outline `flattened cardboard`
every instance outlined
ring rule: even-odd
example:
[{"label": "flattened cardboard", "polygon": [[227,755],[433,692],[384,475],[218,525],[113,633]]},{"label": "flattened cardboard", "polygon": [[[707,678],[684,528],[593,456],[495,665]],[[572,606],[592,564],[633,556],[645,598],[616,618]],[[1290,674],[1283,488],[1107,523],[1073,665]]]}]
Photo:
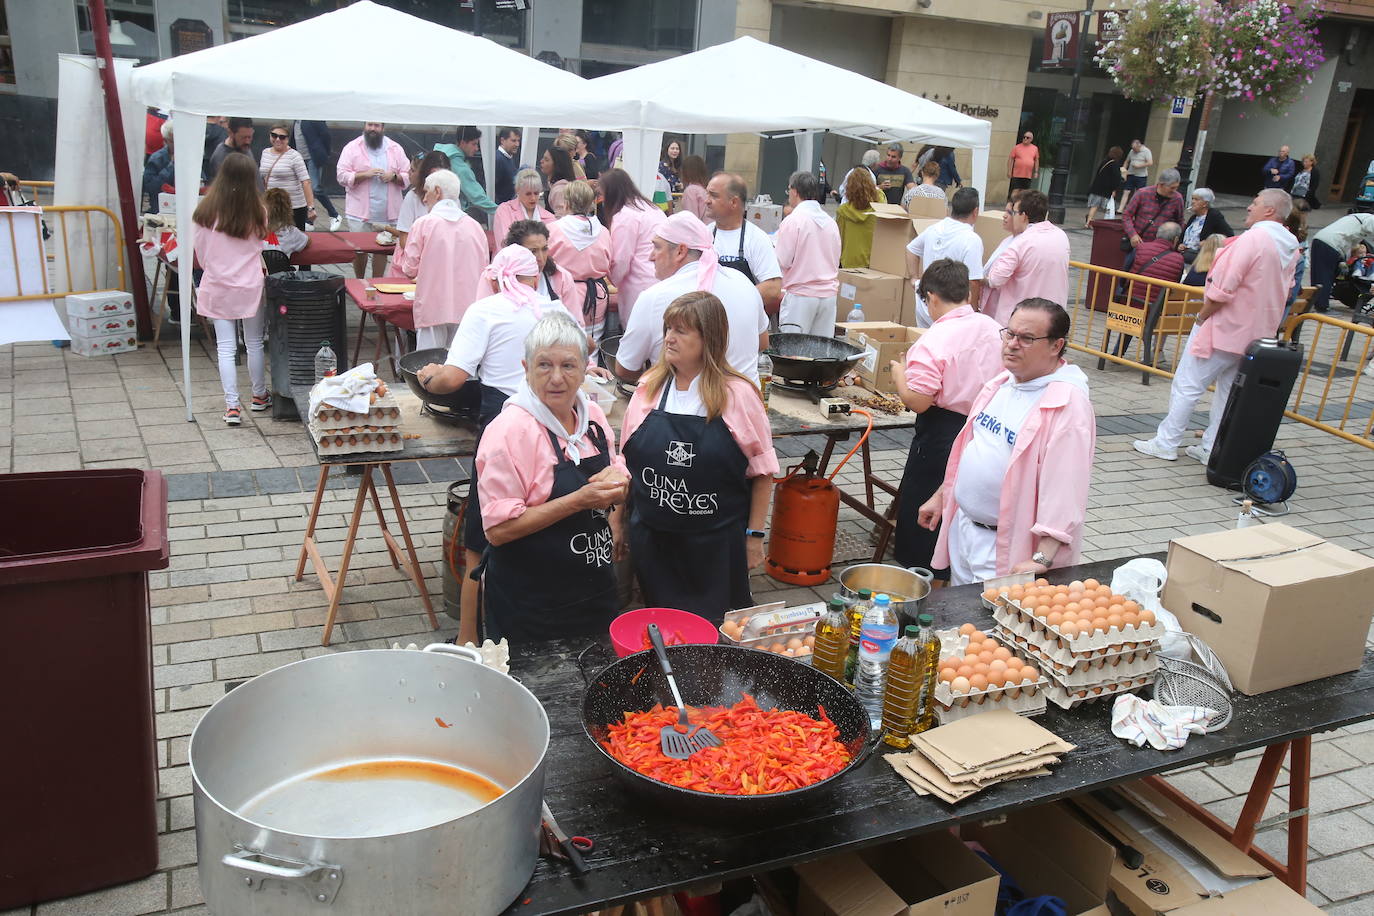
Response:
[{"label": "flattened cardboard", "polygon": [[861,306],[866,322],[887,322],[900,323],[905,312],[915,308],[908,303],[914,299],[914,291],[910,282],[903,276],[869,268],[848,268],[839,270],[838,281],[837,314],[846,318],[857,302]]},{"label": "flattened cardboard", "polygon": [[911,219],[904,208],[897,205],[878,203],[872,207],[876,219],[869,268],[902,277],[907,277],[906,258],[906,246],[916,236]]},{"label": "flattened cardboard", "polygon": [[1016,879],[1028,896],[1055,895],[1064,900],[1069,916],[1110,916],[1105,902],[1111,865],[1116,855],[1113,847],[1057,803],[1008,812],[1002,822],[966,824],[960,828],[964,839],[978,841],[1001,866]]},{"label": "flattened cardboard", "polygon": [[1283,523],[1268,524],[1176,539],[1170,543],[1167,567],[1169,574],[1162,596],[1163,605],[1175,613],[1184,628],[1202,638],[1220,656],[1237,690],[1251,695],[1358,669],[1363,661],[1364,643],[1374,608],[1367,597],[1374,591],[1374,561]]},{"label": "flattened cardboard", "polygon": [[1028,756],[1056,743],[1063,746],[1063,753],[1073,748],[1053,733],[1033,721],[1008,710],[994,710],[924,732],[917,736],[923,747],[928,746],[947,757],[965,771]]}]

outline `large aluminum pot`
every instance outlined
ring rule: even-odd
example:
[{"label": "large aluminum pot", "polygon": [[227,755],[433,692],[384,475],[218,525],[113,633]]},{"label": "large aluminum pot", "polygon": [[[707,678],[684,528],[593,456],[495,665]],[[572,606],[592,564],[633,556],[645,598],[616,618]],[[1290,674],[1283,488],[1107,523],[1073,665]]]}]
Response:
[{"label": "large aluminum pot", "polygon": [[[899,566],[874,563],[866,563],[848,567],[840,573],[841,594],[846,598],[853,599],[858,597],[859,590],[867,588],[875,594],[886,593],[893,596],[892,607],[904,624],[917,624],[917,616],[923,612],[924,602],[931,589],[931,582],[915,572]],[[897,596],[902,596],[902,600],[897,600]]]},{"label": "large aluminum pot", "polygon": [[[496,914],[511,903],[529,880],[537,859],[549,724],[543,707],[523,685],[479,663],[475,651],[442,644],[419,651],[371,650],[324,655],[281,667],[245,683],[218,701],[200,721],[189,742],[200,879],[207,907],[218,916],[297,914]],[[464,773],[484,777],[507,790],[493,801],[469,791],[473,781]]]}]

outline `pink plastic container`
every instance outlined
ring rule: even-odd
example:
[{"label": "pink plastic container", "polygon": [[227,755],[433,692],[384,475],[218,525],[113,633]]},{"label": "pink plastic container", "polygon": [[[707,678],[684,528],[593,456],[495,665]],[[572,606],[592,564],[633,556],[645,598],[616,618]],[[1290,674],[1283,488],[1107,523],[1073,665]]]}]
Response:
[{"label": "pink plastic container", "polygon": [[719,636],[716,626],[701,616],[685,611],[668,608],[641,608],[624,613],[615,619],[610,626],[609,633],[617,656],[622,657],[645,650],[647,625],[655,622],[662,631],[665,643],[670,646],[676,644],[716,644]]}]

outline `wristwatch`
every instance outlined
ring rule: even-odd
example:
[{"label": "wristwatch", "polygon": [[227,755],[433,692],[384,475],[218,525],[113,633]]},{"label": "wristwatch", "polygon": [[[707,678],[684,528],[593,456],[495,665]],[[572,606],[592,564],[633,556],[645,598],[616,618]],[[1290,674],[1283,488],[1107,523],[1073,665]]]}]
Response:
[{"label": "wristwatch", "polygon": [[1051,564],[1050,558],[1040,551],[1035,551],[1030,559],[1035,563],[1045,567],[1048,569]]},{"label": "wristwatch", "polygon": [[745,532],[748,537],[757,538],[761,539],[765,537],[765,531],[746,527]]}]

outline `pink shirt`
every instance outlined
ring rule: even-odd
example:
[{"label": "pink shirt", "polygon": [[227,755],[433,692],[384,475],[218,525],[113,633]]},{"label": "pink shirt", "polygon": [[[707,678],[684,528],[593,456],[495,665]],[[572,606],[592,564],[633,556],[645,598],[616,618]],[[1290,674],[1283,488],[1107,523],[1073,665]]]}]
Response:
[{"label": "pink shirt", "polygon": [[453,201],[440,201],[436,208],[451,204],[451,212],[437,213],[432,211],[414,222],[403,251],[395,257],[394,267],[406,276],[416,278],[414,320],[416,328],[459,323],[468,307],[476,300],[474,293],[482,271],[489,262],[487,237],[481,226],[473,219],[460,211]]},{"label": "pink shirt", "polygon": [[[1041,536],[1050,536],[1064,544],[1053,558],[1056,568],[1076,563],[1081,552],[1089,486],[1095,447],[1095,417],[1090,400],[1083,390],[1068,381],[1052,381],[1047,385],[1037,406],[1028,413],[1018,433],[1000,496],[996,542],[997,575],[1007,575],[1015,565],[1030,559]],[[949,566],[948,531],[958,506],[954,498],[956,476],[961,457],[972,437],[972,425],[979,411],[991,401],[998,388],[1011,380],[1010,372],[1003,371],[984,385],[969,412],[969,419],[953,444],[943,485],[942,523],[932,563],[938,568]]]},{"label": "pink shirt", "polygon": [[197,224],[194,230],[195,256],[204,271],[196,292],[196,311],[208,319],[246,319],[256,315],[261,305],[264,286],[263,239],[255,237],[239,239]]},{"label": "pink shirt", "polygon": [[1288,293],[1292,286],[1296,262],[1297,240],[1280,228],[1286,238],[1259,223],[1227,242],[1218,254],[1207,278],[1206,299],[1225,304],[1192,332],[1189,352],[1206,359],[1214,350],[1240,355],[1254,339],[1274,336],[1284,311]]},{"label": "pink shirt", "polygon": [[933,323],[909,349],[906,359],[906,382],[913,392],[934,397],[934,405],[967,416],[977,396],[987,381],[1003,371],[999,325],[989,316],[975,312],[967,303],[947,313]]},{"label": "pink shirt", "polygon": [[[549,242],[550,255],[558,266],[567,270],[575,281],[608,277],[611,269],[612,243],[611,233],[603,227],[592,243],[579,251],[556,221],[550,225]],[[587,289],[585,283],[577,283],[574,292],[564,304],[569,310],[579,315],[583,314]],[[598,300],[596,312],[591,318],[593,325],[603,322],[607,304],[606,300]]]},{"label": "pink shirt", "polygon": [[781,222],[774,241],[777,258],[783,272],[782,287],[785,292],[800,296],[826,298],[837,295],[838,289],[838,274],[841,245],[838,225],[815,201],[808,201],[801,204]]},{"label": "pink shirt", "polygon": [[1070,248],[1068,237],[1062,229],[1046,220],[1031,224],[1008,245],[989,268],[985,280],[986,285],[997,292],[994,302],[979,305],[982,311],[991,315],[1001,328],[1007,326],[1015,306],[1026,298],[1041,297],[1063,306],[1068,302],[1068,267]]},{"label": "pink shirt", "polygon": [[[353,219],[369,220],[371,182],[378,179],[356,177],[356,173],[371,170],[373,166],[366,147],[364,138],[360,136],[347,144],[340,153],[336,168],[338,182],[347,189],[345,215]],[[404,178],[408,174],[409,163],[401,146],[389,138],[383,137],[383,148],[386,158],[386,169]],[[387,184],[387,222],[394,222],[399,215],[404,187],[403,181],[394,180]]]},{"label": "pink shirt", "polygon": [[689,184],[684,188],[675,212],[691,212],[704,222],[708,222],[706,215],[707,194],[704,186],[697,184]]},{"label": "pink shirt", "polygon": [[610,228],[612,255],[609,278],[618,291],[619,312],[623,326],[627,323],[635,302],[643,291],[658,282],[650,256],[652,252],[652,240],[657,229],[667,218],[659,208],[632,200],[616,214]]},{"label": "pink shirt", "polygon": [[535,213],[531,217],[517,197],[498,205],[492,220],[493,253],[504,246],[504,241],[513,222],[532,219],[539,220],[547,224],[552,223],[554,217],[551,212],[536,204]]},{"label": "pink shirt", "polygon": [[[746,380],[732,376],[727,381],[729,395],[722,419],[748,461],[746,477],[778,474],[779,464],[767,415],[757,388]],[[640,384],[626,409],[622,425],[622,444],[627,441],[651,410],[656,407],[662,394],[661,388],[652,399],[647,396],[645,385]]]},{"label": "pink shirt", "polygon": [[[499,524],[519,517],[527,508],[547,503],[552,491],[555,461],[566,457],[566,440],[560,438],[561,454],[556,460],[546,429],[526,409],[509,404],[490,424],[483,434],[475,459],[478,476],[478,489],[484,529],[488,531]],[[588,419],[603,429],[611,456],[611,465],[625,471],[625,464],[616,447],[614,432],[600,407],[589,401]],[[581,457],[586,458],[600,453],[587,436],[578,444]]]}]

